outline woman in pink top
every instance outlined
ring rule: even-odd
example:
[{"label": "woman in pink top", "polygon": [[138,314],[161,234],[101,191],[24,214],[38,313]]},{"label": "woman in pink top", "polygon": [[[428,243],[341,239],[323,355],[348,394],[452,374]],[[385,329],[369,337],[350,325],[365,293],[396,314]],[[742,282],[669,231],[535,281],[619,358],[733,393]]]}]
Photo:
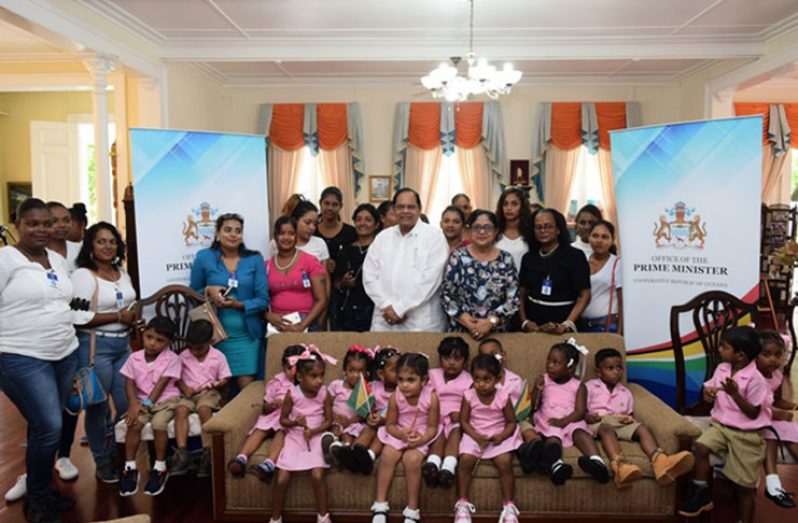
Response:
[{"label": "woman in pink top", "polygon": [[396,464],[402,459],[405,472],[405,481],[408,503],[403,512],[405,523],[421,521],[419,506],[421,482],[421,465],[431,442],[439,435],[439,401],[437,395],[428,383],[429,362],[426,355],[418,353],[406,353],[401,356],[397,365],[398,389],[390,399],[385,427],[381,427],[378,432],[378,437],[385,445],[378,467],[376,493],[376,499],[372,507],[372,523],[387,523],[389,507],[387,497],[394,475]]},{"label": "woman in pink top", "polygon": [[[269,310],[264,313],[264,319],[280,332],[301,332],[307,329],[313,331],[319,330],[316,321],[326,308],[328,299],[325,286],[326,272],[318,260],[312,255],[298,250],[296,246],[296,224],[291,218],[282,216],[276,220],[274,230],[275,242],[277,246],[277,253],[266,262],[270,300]],[[299,313],[301,322],[293,324],[283,317],[292,313]]]},{"label": "woman in pink top", "polygon": [[514,490],[513,453],[522,443],[514,408],[507,389],[498,389],[496,386],[502,373],[502,367],[499,359],[492,355],[482,354],[475,358],[472,365],[473,388],[466,391],[462,400],[460,418],[463,434],[459,449],[461,456],[461,466],[458,472],[458,500],[455,506],[455,523],[471,522],[471,514],[476,509],[468,502],[468,493],[474,469],[478,460],[492,460],[498,469],[503,502],[503,509],[499,519],[502,523],[517,523],[519,512],[512,500]]},{"label": "woman in pink top", "polygon": [[534,415],[535,428],[539,434],[546,438],[540,461],[541,468],[550,473],[550,478],[555,485],[563,485],[572,475],[572,467],[562,461],[562,447],[568,447],[575,444],[583,454],[578,461],[580,468],[602,484],[610,480],[609,471],[599,454],[596,444],[584,419],[586,411],[586,388],[575,375],[582,355],[586,356],[587,349],[580,347],[571,339],[568,343],[556,343],[548,352],[546,366],[546,374],[538,376],[535,386],[535,395],[540,397],[540,407]]},{"label": "woman in pink top", "polygon": [[[442,340],[438,348],[440,367],[430,371],[430,383],[438,395],[440,403],[440,426],[442,433],[432,445],[426,462],[422,468],[422,472],[426,485],[431,488],[439,485],[445,488],[451,487],[454,482],[461,435],[459,420],[460,408],[464,392],[472,386],[471,375],[464,369],[469,357],[469,346],[461,337],[449,336]],[[441,455],[445,456],[442,463]]]}]

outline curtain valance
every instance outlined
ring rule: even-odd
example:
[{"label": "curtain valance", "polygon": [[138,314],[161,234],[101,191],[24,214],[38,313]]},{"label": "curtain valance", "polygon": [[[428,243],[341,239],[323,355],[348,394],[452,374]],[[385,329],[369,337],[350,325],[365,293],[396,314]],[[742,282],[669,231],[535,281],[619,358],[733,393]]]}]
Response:
[{"label": "curtain valance", "polygon": [[413,103],[406,102],[397,104],[394,127],[394,184],[397,189],[403,181],[407,146],[411,145],[417,149],[428,150],[440,147],[444,155],[449,156],[455,152],[455,147],[467,149],[482,144],[486,151],[491,171],[499,183],[503,184],[506,159],[504,149],[504,139],[501,112],[498,102],[472,102],[450,103],[427,102]]},{"label": "curtain valance", "polygon": [[359,104],[355,102],[346,104],[342,103],[300,104],[262,104],[260,109],[259,124],[259,133],[266,135],[267,144],[272,144],[285,151],[294,151],[308,145],[312,156],[317,156],[320,149],[327,151],[337,149],[348,142],[352,160],[352,168],[355,181],[355,190],[359,190],[360,182],[364,175],[363,154],[363,138],[362,121]]},{"label": "curtain valance", "polygon": [[773,145],[774,153],[779,156],[785,153],[791,144],[791,130],[798,132],[798,104],[779,104],[739,102],[735,105],[735,115],[740,116],[761,115],[763,119],[763,145]]}]

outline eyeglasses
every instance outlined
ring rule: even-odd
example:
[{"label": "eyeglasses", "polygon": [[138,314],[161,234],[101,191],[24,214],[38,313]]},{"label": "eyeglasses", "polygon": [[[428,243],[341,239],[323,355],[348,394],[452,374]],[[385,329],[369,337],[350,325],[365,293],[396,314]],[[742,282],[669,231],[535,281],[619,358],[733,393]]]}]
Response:
[{"label": "eyeglasses", "polygon": [[552,230],[556,228],[557,227],[553,224],[543,224],[539,225],[534,225],[535,230],[540,231],[548,230]]},{"label": "eyeglasses", "polygon": [[485,225],[473,225],[468,228],[476,233],[492,233],[497,229],[491,224],[487,224]]}]

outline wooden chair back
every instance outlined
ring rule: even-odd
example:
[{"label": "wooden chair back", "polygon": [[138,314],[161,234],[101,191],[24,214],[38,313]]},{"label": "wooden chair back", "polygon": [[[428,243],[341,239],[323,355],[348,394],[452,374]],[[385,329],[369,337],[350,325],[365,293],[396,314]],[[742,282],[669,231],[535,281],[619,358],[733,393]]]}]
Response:
[{"label": "wooden chair back", "polygon": [[[191,288],[183,285],[169,285],[162,288],[152,295],[137,302],[137,306],[135,310],[136,320],[141,320],[143,314],[149,306],[154,306],[154,316],[166,317],[172,320],[177,327],[177,333],[170,348],[178,353],[186,347],[186,334],[190,323],[189,314],[190,310],[202,304],[205,300],[204,296]],[[143,325],[138,321],[139,328],[135,329],[135,343],[134,350],[142,348],[142,339]]]},{"label": "wooden chair back", "polygon": [[756,305],[747,303],[728,293],[721,291],[709,291],[696,296],[685,304],[672,307],[670,317],[670,330],[675,362],[677,411],[683,415],[707,415],[711,407],[700,398],[696,403],[687,406],[686,375],[684,346],[694,340],[684,338],[680,330],[679,320],[682,314],[690,314],[697,338],[700,343],[706,358],[706,368],[703,381],[707,381],[711,377],[720,361],[718,351],[722,334],[729,329],[740,324],[746,315],[750,315],[750,322],[756,322]]}]

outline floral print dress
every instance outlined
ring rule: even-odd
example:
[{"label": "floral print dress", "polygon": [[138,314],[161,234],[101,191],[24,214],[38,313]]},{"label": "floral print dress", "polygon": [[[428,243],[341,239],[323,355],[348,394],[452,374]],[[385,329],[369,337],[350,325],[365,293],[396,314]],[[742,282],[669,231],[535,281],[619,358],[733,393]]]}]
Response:
[{"label": "floral print dress", "polygon": [[495,314],[500,320],[500,325],[493,330],[505,331],[512,317],[519,308],[518,285],[518,277],[512,256],[508,251],[500,250],[499,256],[492,260],[485,262],[478,261],[470,254],[467,248],[459,248],[450,255],[442,288],[442,298],[444,309],[449,318],[450,331],[465,331],[464,327],[456,321],[462,314],[467,313],[478,319],[485,319],[491,314]]}]

